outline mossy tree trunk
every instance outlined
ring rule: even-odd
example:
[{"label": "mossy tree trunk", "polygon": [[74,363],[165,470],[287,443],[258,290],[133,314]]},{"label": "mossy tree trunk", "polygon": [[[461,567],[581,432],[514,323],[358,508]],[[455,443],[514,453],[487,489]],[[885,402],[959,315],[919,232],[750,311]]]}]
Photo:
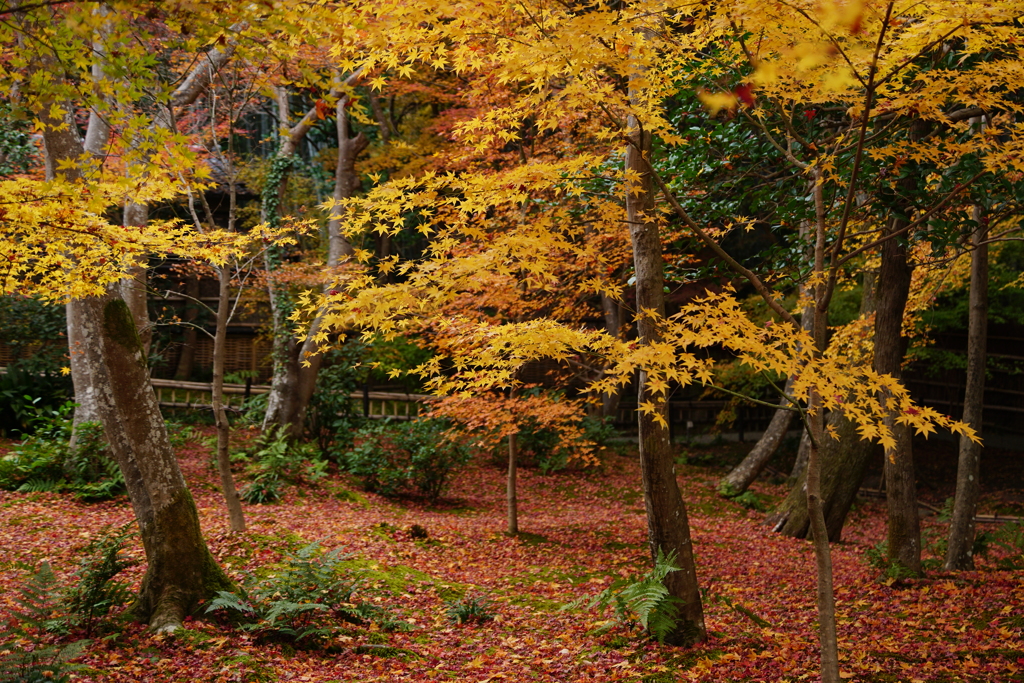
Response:
[{"label": "mossy tree trunk", "polygon": [[[886,452],[884,464],[888,513],[887,518],[887,533],[889,560],[897,563],[917,575],[921,570],[920,531],[912,448],[912,433],[909,425],[898,424],[895,406],[891,406],[885,421],[897,444]],[[887,374],[898,380],[902,379],[902,366],[906,343],[902,333],[903,319],[911,283],[912,268],[909,262],[906,243],[901,237],[883,242],[877,283],[874,340],[874,370],[881,374]],[[894,218],[887,227],[891,233],[906,225],[905,218]]]},{"label": "mossy tree trunk", "polygon": [[141,341],[127,305],[113,290],[105,296],[82,300],[87,334],[99,343],[89,345],[86,360],[93,367],[99,390],[101,419],[112,454],[123,472],[145,550],[148,566],[132,612],[137,619],[145,621],[156,631],[167,631],[180,627],[182,620],[215,591],[231,589],[231,583],[209,552],[201,532],[197,510],[171,449],[163,419],[151,384]]},{"label": "mossy tree trunk", "polygon": [[[147,568],[132,614],[159,632],[177,629],[202,600],[233,586],[210,553],[201,532],[197,510],[174,456],[152,385],[143,344],[130,311],[115,284],[108,287],[104,295],[75,300],[68,305],[75,327],[73,352],[77,364],[90,380],[84,389],[103,428],[109,447],[123,474],[146,553]],[[40,114],[48,176],[74,181],[82,178],[75,161],[83,156],[84,146],[71,121],[52,120],[45,107]]]}]

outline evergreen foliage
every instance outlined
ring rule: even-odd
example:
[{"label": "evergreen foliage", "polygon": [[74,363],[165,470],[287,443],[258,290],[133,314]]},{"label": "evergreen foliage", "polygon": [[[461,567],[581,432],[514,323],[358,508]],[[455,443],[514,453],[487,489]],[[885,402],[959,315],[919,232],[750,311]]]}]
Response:
[{"label": "evergreen foliage", "polygon": [[604,609],[612,606],[615,616],[615,623],[624,624],[631,627],[637,624],[660,643],[676,628],[680,600],[670,595],[664,583],[665,578],[672,572],[679,571],[674,552],[666,556],[659,547],[655,565],[648,573],[641,577],[620,578],[588,602],[585,598],[566,605],[563,609],[579,608],[585,601],[588,609]]}]

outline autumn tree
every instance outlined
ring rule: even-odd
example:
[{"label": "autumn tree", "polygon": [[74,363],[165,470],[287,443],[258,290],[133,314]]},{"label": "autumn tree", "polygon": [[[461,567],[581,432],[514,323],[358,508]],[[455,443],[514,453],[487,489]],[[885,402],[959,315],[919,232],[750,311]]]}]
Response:
[{"label": "autumn tree", "polygon": [[[106,220],[110,207],[167,201],[179,195],[178,175],[197,171],[173,130],[160,134],[148,117],[137,115],[136,104],[149,96],[164,105],[176,93],[153,79],[153,56],[145,42],[150,30],[137,12],[138,6],[114,2],[106,6],[42,4],[9,9],[0,36],[7,59],[0,75],[16,94],[18,111],[32,118],[42,136],[46,154],[47,180],[19,179],[0,182],[0,196],[16,210],[5,211],[0,248],[10,266],[2,276],[3,293],[36,293],[51,300],[74,301],[70,318],[82,335],[71,339],[72,362],[84,367],[90,379],[79,398],[93,400],[113,455],[122,469],[149,563],[132,613],[158,631],[175,630],[201,601],[232,584],[211,556],[201,533],[197,511],[174,456],[149,378],[146,354],[132,314],[120,294],[118,282],[151,254],[173,254],[221,263],[248,248],[248,239],[217,232],[201,234],[172,221],[145,225]],[[186,48],[222,44],[231,30],[219,20],[237,19],[218,6],[216,15],[204,13],[210,8],[194,5],[178,15],[175,7],[150,10],[175,26],[205,27],[184,40]],[[126,181],[119,168],[95,157],[101,149],[128,162],[144,164],[145,171]],[[88,112],[85,139],[77,127],[76,112]],[[124,146],[124,140],[151,140],[142,152]],[[251,236],[259,242],[271,236],[256,230]]]}]

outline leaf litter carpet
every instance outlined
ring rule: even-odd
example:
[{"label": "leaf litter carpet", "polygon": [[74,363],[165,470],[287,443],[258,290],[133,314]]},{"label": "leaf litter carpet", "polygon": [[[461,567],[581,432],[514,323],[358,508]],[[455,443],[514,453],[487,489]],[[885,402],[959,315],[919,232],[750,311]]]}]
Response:
[{"label": "leaf litter carpet", "polygon": [[[504,472],[487,464],[471,467],[456,478],[442,503],[433,507],[416,500],[391,501],[367,494],[350,495],[355,483],[334,475],[314,487],[291,487],[280,504],[246,506],[248,532],[230,535],[208,449],[192,443],[178,452],[212,550],[231,575],[280,562],[283,555],[313,540],[350,554],[393,593],[385,600],[414,630],[384,634],[370,630],[337,644],[336,652],[304,651],[261,641],[219,623],[190,618],[179,637],[153,637],[139,624],[126,624],[95,640],[76,661],[83,666],[73,681],[471,681],[477,683],[529,681],[818,681],[813,562],[810,543],[777,536],[761,524],[762,515],[714,496],[715,474],[699,468],[680,466],[680,479],[689,510],[710,639],[692,650],[656,645],[621,626],[595,633],[611,614],[559,609],[565,603],[598,593],[618,577],[643,574],[650,559],[637,459],[607,454],[602,470],[548,475],[521,469],[519,483],[520,538],[505,537]],[[842,542],[833,546],[843,679],[858,681],[1024,681],[1024,587],[1020,571],[998,570],[997,554],[982,559],[976,572],[931,572],[923,579],[887,583],[865,559],[865,551],[885,538],[884,513],[880,502],[868,501],[855,509]],[[122,525],[133,519],[127,500],[82,505],[69,496],[0,492],[0,579],[5,583],[0,609],[11,609],[14,587],[24,574],[17,564],[47,561],[65,578],[75,568],[83,546],[104,525]],[[463,595],[488,597],[496,619],[479,625],[453,625],[446,617],[446,601]],[[925,539],[942,537],[945,526],[925,520]],[[429,539],[414,538],[413,524],[427,529]],[[779,496],[783,489],[759,485],[759,492]],[[137,583],[143,567],[134,567],[128,577]],[[381,642],[398,650],[359,647]],[[743,615],[743,607],[768,624]]]}]

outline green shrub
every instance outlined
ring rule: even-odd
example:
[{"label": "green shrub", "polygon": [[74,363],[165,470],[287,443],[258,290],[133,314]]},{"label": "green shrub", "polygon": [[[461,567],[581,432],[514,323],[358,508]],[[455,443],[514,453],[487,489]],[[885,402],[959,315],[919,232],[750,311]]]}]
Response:
[{"label": "green shrub", "polygon": [[[548,474],[565,469],[580,445],[576,442],[564,442],[556,428],[539,428],[536,420],[529,418],[525,422],[517,436],[518,455],[517,459],[519,466],[536,467],[544,474]],[[613,418],[600,418],[587,415],[578,422],[583,433],[584,441],[595,446],[598,451],[609,446],[610,442],[617,434],[613,425]],[[506,462],[508,446],[494,454],[495,461],[502,464]]]},{"label": "green shrub", "polygon": [[363,345],[350,342],[341,348],[330,351],[317,377],[316,390],[311,399],[307,413],[307,429],[322,453],[329,454],[334,458],[351,448],[353,434],[361,427],[364,420],[358,412],[350,395],[359,389],[360,380],[356,367],[362,357]]},{"label": "green shrub", "polygon": [[465,445],[453,438],[447,421],[436,419],[420,419],[406,422],[383,421],[360,430],[355,438],[357,445],[344,456],[343,465],[348,471],[361,478],[365,489],[386,496],[394,496],[415,489],[432,500],[438,499],[453,474],[469,461],[469,450]]},{"label": "green shrub", "polygon": [[494,619],[494,614],[491,609],[491,603],[487,598],[476,596],[468,596],[461,599],[446,601],[446,615],[449,621],[458,624],[476,623],[480,624]]},{"label": "green shrub", "polygon": [[747,509],[765,513],[770,507],[763,497],[751,490],[747,490],[740,494],[731,497],[732,501],[737,503]]},{"label": "green shrub", "polygon": [[81,422],[76,429],[76,444],[74,450],[69,447],[74,403],[69,402],[56,409],[39,411],[33,419],[33,435],[28,437],[0,459],[0,488],[22,492],[38,492],[45,491],[74,493],[82,501],[95,501],[109,499],[125,492],[125,483],[119,467],[107,452],[102,426],[92,422]]},{"label": "green shrub", "polygon": [[872,547],[865,549],[865,556],[869,565],[874,568],[880,571],[883,579],[891,581],[900,581],[904,579],[916,577],[916,573],[905,567],[898,562],[889,560],[888,555],[888,544],[885,539]]},{"label": "green shrub", "polygon": [[109,613],[111,609],[126,604],[132,596],[127,584],[114,580],[123,570],[135,565],[136,561],[122,555],[125,546],[135,535],[130,523],[115,529],[104,527],[85,549],[86,555],[73,575],[76,584],[64,595],[65,608],[69,611],[71,626],[82,628],[87,636],[91,636],[99,621]]},{"label": "green shrub", "polygon": [[266,639],[289,640],[302,647],[320,647],[342,630],[341,624],[364,625],[372,622],[385,629],[408,628],[406,624],[395,619],[387,609],[364,599],[373,595],[368,581],[360,575],[359,570],[344,567],[342,563],[348,558],[337,549],[324,553],[318,543],[312,543],[298,550],[295,556],[287,559],[283,568],[261,580],[250,579],[244,589],[237,593],[221,591],[208,607],[207,612],[223,611],[242,621],[240,628]]},{"label": "green shrub", "polygon": [[996,531],[988,535],[986,541],[990,544],[1001,548],[1008,554],[998,563],[1001,569],[1019,569],[1024,567],[1024,525],[1019,521],[1004,524]]},{"label": "green shrub", "polygon": [[124,569],[134,564],[120,555],[131,533],[127,525],[118,529],[103,528],[85,549],[86,554],[72,578],[73,584],[68,588],[63,588],[46,561],[36,568],[20,564],[27,574],[15,591],[13,620],[0,640],[0,683],[69,681],[72,673],[80,668],[70,663],[91,641],[82,639],[66,644],[55,643],[53,633],[62,636],[76,629],[89,636],[113,607],[124,604],[130,596],[127,585],[112,580]]},{"label": "green shrub", "polygon": [[79,640],[66,645],[53,644],[50,633],[63,630],[66,623],[61,614],[63,597],[57,579],[48,563],[44,561],[37,569],[21,565],[29,573],[15,590],[14,601],[18,608],[13,611],[14,621],[5,628],[0,640],[0,683],[20,683],[67,682],[77,667],[68,662],[75,657],[89,644],[89,640]]},{"label": "green shrub", "polygon": [[4,374],[0,375],[0,432],[9,437],[33,434],[38,426],[52,417],[54,413],[63,410],[72,391],[70,379],[55,372],[39,372],[28,369],[23,361],[17,361],[8,366]]},{"label": "green shrub", "polygon": [[[671,572],[679,571],[674,552],[665,556],[659,547],[654,569],[641,577],[620,578],[588,602],[587,609],[613,607],[616,619],[614,623],[624,624],[628,627],[639,625],[652,637],[660,643],[676,628],[680,600],[670,595],[664,584],[665,577]],[[563,609],[576,609],[588,600],[583,598],[563,607]]]},{"label": "green shrub", "polygon": [[279,501],[284,486],[289,483],[314,482],[325,476],[327,462],[317,458],[316,450],[309,445],[292,442],[283,428],[272,427],[264,432],[239,456],[249,462],[247,472],[252,480],[239,492],[243,501],[253,504],[264,504]]}]

